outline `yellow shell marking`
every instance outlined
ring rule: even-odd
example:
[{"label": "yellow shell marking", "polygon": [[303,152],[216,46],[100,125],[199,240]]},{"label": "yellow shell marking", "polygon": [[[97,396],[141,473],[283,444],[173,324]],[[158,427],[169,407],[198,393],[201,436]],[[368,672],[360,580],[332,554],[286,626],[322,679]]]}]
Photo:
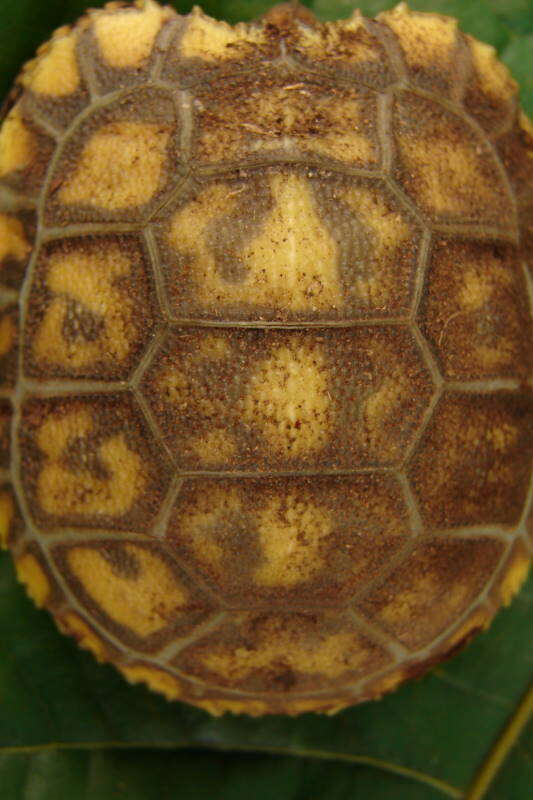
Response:
[{"label": "yellow shell marking", "polygon": [[150,55],[157,35],[162,25],[170,16],[170,9],[162,8],[157,4],[149,1],[144,4],[142,9],[133,11],[129,9],[122,12],[101,13],[94,16],[94,31],[102,56],[110,66],[116,68],[139,67]]},{"label": "yellow shell marking", "polygon": [[187,28],[181,40],[180,47],[180,56],[186,58],[198,58],[208,62],[221,61],[239,57],[239,44],[256,46],[260,45],[265,38],[264,34],[260,29],[242,24],[233,27],[222,21],[218,21],[206,16],[198,9],[194,9],[190,16]]},{"label": "yellow shell marking", "polygon": [[344,45],[342,34],[346,32],[353,34],[365,30],[363,19],[358,8],[349,19],[332,22],[326,22],[322,29],[314,29],[310,27],[301,25],[298,27],[297,42],[298,51],[303,51],[307,57],[313,60],[317,59],[321,61],[327,58],[328,54],[332,52],[332,57],[348,64],[371,63],[379,63],[382,58],[381,52],[375,47],[362,40],[356,41],[351,38],[349,46]]},{"label": "yellow shell marking", "polygon": [[237,449],[236,443],[231,434],[222,429],[217,429],[209,432],[202,436],[194,437],[190,442],[196,454],[204,465],[208,466],[212,466],[222,463],[228,463],[235,457]]},{"label": "yellow shell marking", "polygon": [[5,549],[8,545],[8,541],[11,528],[15,514],[14,502],[10,494],[6,491],[0,491],[0,549]]},{"label": "yellow shell marking", "polygon": [[178,251],[191,253],[196,298],[204,308],[219,308],[224,305],[241,304],[298,311],[334,308],[343,304],[337,266],[338,258],[338,246],[320,218],[308,182],[296,175],[275,175],[269,179],[275,206],[264,220],[257,235],[237,254],[246,269],[246,276],[239,282],[226,281],[219,273],[214,255],[206,241],[208,227],[212,220],[230,213],[238,201],[229,186],[219,185],[211,187],[175,215],[169,235],[169,244]]},{"label": "yellow shell marking", "polygon": [[4,214],[0,214],[0,265],[6,258],[10,257],[18,261],[22,261],[31,252],[31,246],[27,241],[22,223],[17,218]]},{"label": "yellow shell marking", "polygon": [[[513,205],[512,200],[503,182],[495,181],[493,177],[483,174],[481,167],[489,157],[487,152],[478,155],[475,143],[463,143],[442,138],[431,141],[427,139],[414,139],[407,135],[399,137],[400,149],[409,171],[415,173],[417,178],[417,197],[431,213],[462,215],[471,213],[474,196],[477,204],[486,206],[486,214],[494,214],[502,208],[502,197],[508,197],[508,208],[512,209]],[[465,175],[469,176],[467,186],[464,182]]]},{"label": "yellow shell marking", "polygon": [[17,328],[12,317],[7,315],[0,319],[0,358],[8,354],[15,344],[17,336]]},{"label": "yellow shell marking", "polygon": [[57,618],[58,625],[61,631],[75,637],[79,646],[90,651],[100,663],[109,658],[104,643],[81,617],[71,611]]},{"label": "yellow shell marking", "polygon": [[148,202],[159,188],[166,157],[167,144],[170,136],[170,126],[161,124],[117,121],[105,125],[93,134],[83,149],[79,162],[72,175],[67,176],[57,194],[61,202],[68,205],[82,204],[110,211],[140,206]]},{"label": "yellow shell marking", "polygon": [[509,102],[518,90],[518,86],[507,68],[498,58],[494,48],[467,35],[466,37],[468,41],[475,69],[482,89],[496,100],[502,102]]},{"label": "yellow shell marking", "polygon": [[371,451],[382,458],[385,456],[390,458],[395,456],[402,443],[394,440],[390,433],[387,423],[392,420],[395,413],[400,413],[402,403],[412,390],[408,379],[401,368],[396,368],[383,378],[376,387],[374,391],[368,394],[361,404],[363,426],[358,432],[358,437],[362,445],[369,447]]},{"label": "yellow shell marking", "polygon": [[120,665],[120,670],[131,683],[136,683],[143,682],[152,690],[164,694],[170,700],[175,700],[181,697],[182,691],[179,683],[173,676],[168,673],[158,669],[144,665],[137,664],[129,666]]},{"label": "yellow shell marking", "polygon": [[32,62],[27,70],[23,75],[23,84],[34,92],[57,97],[62,97],[75,92],[79,85],[80,79],[76,56],[76,44],[77,38],[74,32],[52,39],[45,51]]},{"label": "yellow shell marking", "polygon": [[141,457],[129,448],[122,432],[109,437],[95,448],[98,458],[110,476],[107,480],[97,477],[89,470],[69,470],[63,463],[64,452],[70,441],[82,438],[88,438],[93,431],[93,420],[88,410],[76,410],[69,413],[50,414],[37,432],[37,442],[46,459],[38,478],[37,493],[41,507],[47,513],[62,516],[75,515],[108,515],[116,517],[127,513],[144,490],[145,482]]},{"label": "yellow shell marking", "polygon": [[42,607],[46,602],[51,592],[51,588],[49,580],[36,557],[30,553],[27,553],[15,560],[16,571],[18,579],[24,584],[29,595],[34,602],[38,607]]},{"label": "yellow shell marking", "polygon": [[236,700],[230,700],[225,698],[219,699],[194,700],[194,704],[203,709],[213,716],[217,717],[227,712],[235,714],[246,714],[253,717],[262,716],[267,712],[268,708],[267,704],[261,701],[247,699],[242,701]]},{"label": "yellow shell marking", "polygon": [[287,458],[296,458],[321,450],[328,442],[333,421],[334,409],[329,391],[329,375],[322,349],[317,345],[312,346],[301,342],[275,348],[269,357],[259,362],[251,375],[245,396],[242,401],[242,417],[244,422],[263,436],[267,443],[277,454]]},{"label": "yellow shell marking", "polygon": [[516,595],[527,578],[531,564],[528,555],[521,549],[515,556],[499,588],[499,594],[503,605],[508,605]]},{"label": "yellow shell marking", "polygon": [[0,128],[0,177],[14,171],[23,169],[29,166],[33,156],[35,143],[32,135],[23,122],[18,107],[15,107],[7,117]]},{"label": "yellow shell marking", "polygon": [[187,602],[187,593],[178,583],[173,573],[163,560],[146,549],[132,544],[124,544],[125,549],[136,561],[139,567],[139,574],[133,578],[118,576],[104,556],[95,547],[77,546],[68,549],[68,565],[86,591],[104,612],[116,622],[128,628],[141,637],[150,636],[173,622],[176,614]]},{"label": "yellow shell marking", "polygon": [[308,642],[295,640],[287,632],[274,630],[271,639],[264,637],[252,648],[242,647],[232,650],[224,650],[214,647],[212,651],[202,654],[202,662],[206,668],[234,681],[240,681],[256,670],[268,668],[281,659],[288,667],[305,674],[318,674],[334,679],[349,670],[357,669],[368,658],[368,651],[362,646],[358,647],[357,637],[351,633],[339,633]]},{"label": "yellow shell marking", "polygon": [[346,189],[338,195],[351,209],[366,229],[372,231],[372,249],[366,256],[366,262],[359,274],[354,274],[349,291],[361,303],[370,308],[385,309],[396,291],[396,276],[394,270],[383,268],[389,262],[393,262],[399,249],[411,236],[410,227],[399,212],[390,208],[382,197],[374,190],[359,187]]},{"label": "yellow shell marking", "polygon": [[386,24],[392,29],[398,38],[402,47],[405,59],[409,67],[414,70],[418,67],[434,67],[438,64],[441,69],[447,64],[451,66],[457,41],[457,19],[436,14],[411,12],[403,2],[394,9],[379,14],[377,19]]},{"label": "yellow shell marking", "polygon": [[[133,323],[133,305],[128,293],[117,284],[120,279],[129,275],[132,267],[130,260],[117,246],[110,245],[99,252],[55,253],[49,257],[46,278],[47,287],[55,295],[49,303],[32,345],[34,357],[40,364],[45,362],[75,370],[102,363],[112,364],[126,360],[139,334]],[[64,325],[69,313],[69,301],[76,301],[83,308],[93,313],[102,324],[101,333],[91,341],[78,336],[70,342],[63,334]]]},{"label": "yellow shell marking", "polygon": [[324,566],[320,552],[322,541],[332,533],[332,521],[330,512],[326,509],[316,505],[307,498],[289,494],[286,498],[274,497],[259,514],[258,528],[262,559],[260,566],[255,570],[254,577],[260,585],[289,587],[309,579]]}]

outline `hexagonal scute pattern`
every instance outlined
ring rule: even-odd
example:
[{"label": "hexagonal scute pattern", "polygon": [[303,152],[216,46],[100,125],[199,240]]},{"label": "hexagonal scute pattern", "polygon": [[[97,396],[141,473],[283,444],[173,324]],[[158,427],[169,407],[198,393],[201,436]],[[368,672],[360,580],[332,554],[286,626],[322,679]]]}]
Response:
[{"label": "hexagonal scute pattern", "polygon": [[126,379],[134,371],[153,332],[156,320],[155,296],[151,263],[139,236],[94,236],[61,239],[43,247],[36,264],[29,296],[24,337],[24,365],[27,376],[43,379],[76,378],[111,380]]},{"label": "hexagonal scute pattern", "polygon": [[21,460],[24,466],[22,481],[30,513],[37,524],[43,528],[94,527],[115,530],[147,530],[158,512],[170,479],[169,466],[158,449],[133,398],[127,393],[28,399],[23,406],[19,437]]},{"label": "hexagonal scute pattern", "polygon": [[202,575],[225,604],[242,608],[285,608],[300,609],[346,605],[354,594],[363,589],[386,569],[391,558],[408,540],[411,534],[407,509],[398,483],[389,475],[360,475],[347,477],[284,478],[253,480],[186,480],[173,509],[166,532],[166,539],[179,560],[188,565],[190,572]]},{"label": "hexagonal scute pattern", "polygon": [[142,383],[142,389],[167,444],[181,469],[221,469],[265,471],[285,469],[295,472],[311,468],[348,469],[400,463],[432,395],[431,379],[407,328],[351,328],[304,330],[179,329],[169,336]]},{"label": "hexagonal scute pattern", "polygon": [[195,12],[185,17],[148,2],[99,10],[54,38],[20,79],[22,89],[0,130],[0,520],[0,542],[13,548],[18,575],[35,601],[54,612],[59,625],[102,660],[112,660],[128,678],[217,713],[331,711],[384,692],[445,656],[489,622],[496,608],[514,595],[526,573],[532,518],[531,280],[518,243],[529,235],[531,164],[527,124],[517,115],[513,84],[489,48],[460,33],[453,19],[397,8],[370,22],[357,13],[342,23],[320,25],[303,9],[275,8],[265,23],[232,27]]},{"label": "hexagonal scute pattern", "polygon": [[411,306],[422,231],[382,181],[358,180],[310,167],[290,168],[278,166],[248,173],[226,171],[221,177],[185,187],[177,207],[170,206],[158,215],[157,234],[171,313],[175,319],[254,320],[290,321],[341,320],[406,317]]}]

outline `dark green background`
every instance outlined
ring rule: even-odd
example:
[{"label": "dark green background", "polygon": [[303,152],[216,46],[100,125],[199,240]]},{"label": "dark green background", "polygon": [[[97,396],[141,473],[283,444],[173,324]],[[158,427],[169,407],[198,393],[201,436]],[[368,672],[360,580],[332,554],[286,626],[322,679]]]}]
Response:
[{"label": "dark green background", "polygon": [[[256,720],[228,715],[218,721],[200,711],[178,704],[170,704],[140,687],[130,687],[109,667],[100,665],[57,632],[46,613],[35,610],[15,582],[9,557],[0,555],[0,800],[260,800],[435,800],[446,796],[479,800],[474,776],[495,761],[490,748],[499,740],[504,752],[503,764],[484,796],[489,800],[525,800],[531,796],[533,784],[533,728],[517,725],[500,736],[513,714],[525,712],[533,664],[531,641],[532,580],[507,610],[467,650],[417,683],[412,683],[378,703],[366,704],[329,718],[307,715],[296,719],[274,718]],[[533,3],[529,0],[439,0],[410,4],[414,8],[458,15],[462,29],[494,45],[521,84],[523,106],[533,114]],[[6,93],[19,67],[55,27],[74,20],[86,7],[100,4],[75,0],[0,0],[0,94]],[[203,9],[217,17],[233,21],[252,18],[271,6],[266,0],[204,0]],[[348,0],[316,0],[307,3],[323,20],[347,16],[356,4]],[[369,16],[392,4],[370,0],[359,5]],[[193,3],[176,1],[175,7],[184,14]]]}]

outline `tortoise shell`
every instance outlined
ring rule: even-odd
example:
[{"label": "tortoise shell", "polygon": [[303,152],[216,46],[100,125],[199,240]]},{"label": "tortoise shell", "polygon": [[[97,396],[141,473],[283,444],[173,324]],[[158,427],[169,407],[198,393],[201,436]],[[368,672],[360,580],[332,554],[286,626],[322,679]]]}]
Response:
[{"label": "tortoise shell", "polygon": [[404,4],[369,21],[356,12],[346,21],[322,24],[298,5],[278,6],[257,22],[231,27],[196,10],[185,17],[150,0],[133,4],[113,3],[56,32],[21,73],[0,132],[1,537],[13,552],[18,574],[37,604],[51,610],[60,629],[134,681],[217,714],[227,710],[251,714],[329,712],[382,694],[448,656],[484,627],[519,588],[527,571],[532,520],[531,278],[533,149],[531,124],[517,106],[517,86],[490,47],[460,33],[453,18],[409,11]]}]

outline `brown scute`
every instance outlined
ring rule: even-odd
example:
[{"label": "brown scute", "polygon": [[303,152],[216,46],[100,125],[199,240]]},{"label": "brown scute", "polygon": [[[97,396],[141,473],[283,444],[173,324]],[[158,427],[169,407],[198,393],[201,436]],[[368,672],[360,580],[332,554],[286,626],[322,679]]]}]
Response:
[{"label": "brown scute", "polygon": [[364,675],[366,671],[373,671],[386,666],[390,658],[380,647],[361,634],[347,614],[324,611],[313,613],[251,613],[237,614],[214,633],[210,634],[184,650],[174,662],[177,667],[198,678],[221,687],[236,688],[249,692],[288,695],[292,693],[332,688],[337,684],[348,685]]},{"label": "brown scute", "polygon": [[52,225],[93,220],[125,219],[130,222],[148,214],[170,189],[177,176],[180,161],[179,144],[179,125],[173,100],[169,90],[140,87],[125,92],[117,99],[104,105],[86,118],[82,117],[67,138],[51,180],[46,206],[46,223]]},{"label": "brown scute", "polygon": [[82,537],[73,545],[53,547],[53,557],[56,565],[64,576],[70,589],[87,614],[129,646],[147,652],[157,650],[170,640],[186,636],[210,614],[211,608],[208,600],[177,567],[165,546],[149,542],[129,541],[126,534],[121,541],[84,542]]},{"label": "brown scute", "polygon": [[533,124],[518,107],[517,86],[491,48],[459,32],[455,19],[410,10],[404,3],[370,21],[357,10],[346,20],[322,23],[301,3],[278,4],[261,19],[232,26],[197,9],[184,16],[153,0],[116,0],[59,29],[23,70],[0,112],[0,548],[10,548],[30,596],[99,661],[110,661],[129,680],[217,715],[331,713],[389,692],[457,652],[515,596],[527,575],[533,538],[533,400],[531,387],[533,274]]},{"label": "brown scute", "polygon": [[526,389],[521,392],[501,391],[488,394],[464,393],[445,393],[419,446],[410,468],[410,477],[425,520],[430,528],[448,528],[494,524],[513,525],[520,519],[530,480],[533,451],[533,398],[531,392]]},{"label": "brown scute", "polygon": [[404,90],[395,100],[394,133],[396,156],[393,174],[404,190],[431,223],[469,223],[481,226],[501,228],[503,232],[513,233],[516,223],[512,197],[492,148],[466,118],[439,105],[433,100]]},{"label": "brown scute", "polygon": [[[431,380],[407,329],[362,327],[299,331],[217,329],[217,339],[222,345],[220,357],[209,358],[208,349],[213,337],[212,331],[181,329],[170,335],[143,381],[143,391],[161,431],[181,468],[249,469],[259,472],[270,469],[288,469],[294,472],[309,468],[350,469],[356,466],[390,466],[400,463],[433,393]],[[201,443],[217,432],[232,444],[207,455]]]},{"label": "brown scute", "polygon": [[38,258],[28,302],[28,314],[25,331],[24,363],[27,375],[43,379],[64,378],[125,379],[133,371],[153,332],[156,315],[152,284],[153,280],[150,262],[137,236],[88,236],[62,239],[43,247]]},{"label": "brown scute", "polygon": [[131,397],[123,393],[116,395],[89,395],[81,398],[30,399],[24,404],[22,424],[19,433],[22,463],[22,481],[31,513],[36,523],[43,528],[77,526],[144,531],[157,513],[169,481],[168,466],[152,441],[140,413]]},{"label": "brown scute", "polygon": [[410,533],[407,511],[398,484],[389,476],[349,476],[351,477],[273,478],[254,480],[213,480],[199,479],[187,481],[176,502],[167,528],[166,539],[179,560],[187,564],[192,574],[201,574],[227,603],[244,609],[249,607],[305,609],[309,607],[342,606],[385,570],[391,556],[407,543]]},{"label": "brown scute", "polygon": [[460,539],[451,536],[447,538],[431,539],[416,546],[407,558],[379,585],[358,603],[358,610],[366,615],[368,619],[387,631],[412,650],[430,647],[434,639],[457,621],[468,609],[492,577],[504,550],[503,542],[487,537]]},{"label": "brown scute", "polygon": [[394,82],[394,72],[391,67],[383,44],[376,35],[375,25],[364,19],[357,9],[349,19],[314,26],[300,25],[294,28],[287,37],[286,44],[287,50],[300,67],[315,74],[350,80],[355,85],[360,85],[379,90]]},{"label": "brown scute", "polygon": [[531,343],[533,339],[532,321],[528,306],[524,276],[514,248],[504,245],[458,242],[442,239],[437,242],[432,254],[426,280],[426,291],[420,314],[423,331],[439,357],[444,375],[451,380],[480,380],[494,378],[515,378],[526,381],[533,366]]},{"label": "brown scute", "polygon": [[250,172],[246,178],[232,176],[196,186],[193,193],[186,195],[177,209],[172,209],[169,220],[159,225],[158,240],[173,317],[230,320],[271,320],[276,321],[345,320],[394,317],[408,314],[412,300],[414,277],[418,263],[421,232],[382,183],[347,178],[321,171],[279,168]]},{"label": "brown scute", "polygon": [[401,53],[401,58],[406,68],[409,81],[416,85],[444,96],[454,95],[464,81],[462,73],[463,62],[462,42],[459,37],[457,27],[457,19],[433,13],[422,13],[408,9],[403,3],[394,8],[379,14],[377,18],[383,27],[390,30]]},{"label": "brown scute", "polygon": [[0,310],[0,389],[13,388],[16,381],[19,338],[19,312],[17,306],[9,306]]},{"label": "brown scute", "polygon": [[333,91],[330,86],[308,80],[302,80],[291,73],[271,69],[266,71],[240,75],[226,82],[224,106],[220,105],[218,84],[206,84],[195,91],[194,113],[196,133],[194,139],[193,158],[206,165],[215,162],[245,165],[249,162],[266,159],[294,159],[310,163],[339,162],[348,166],[371,169],[377,167],[379,158],[377,140],[375,95],[360,87],[340,86]]},{"label": "brown scute", "polygon": [[518,101],[518,86],[510,74],[507,68],[498,58],[497,53],[493,47],[478,41],[469,35],[465,33],[462,37],[466,44],[470,57],[470,71],[463,97],[464,106],[472,116],[491,137],[497,138],[500,132],[509,126],[516,112]]}]

